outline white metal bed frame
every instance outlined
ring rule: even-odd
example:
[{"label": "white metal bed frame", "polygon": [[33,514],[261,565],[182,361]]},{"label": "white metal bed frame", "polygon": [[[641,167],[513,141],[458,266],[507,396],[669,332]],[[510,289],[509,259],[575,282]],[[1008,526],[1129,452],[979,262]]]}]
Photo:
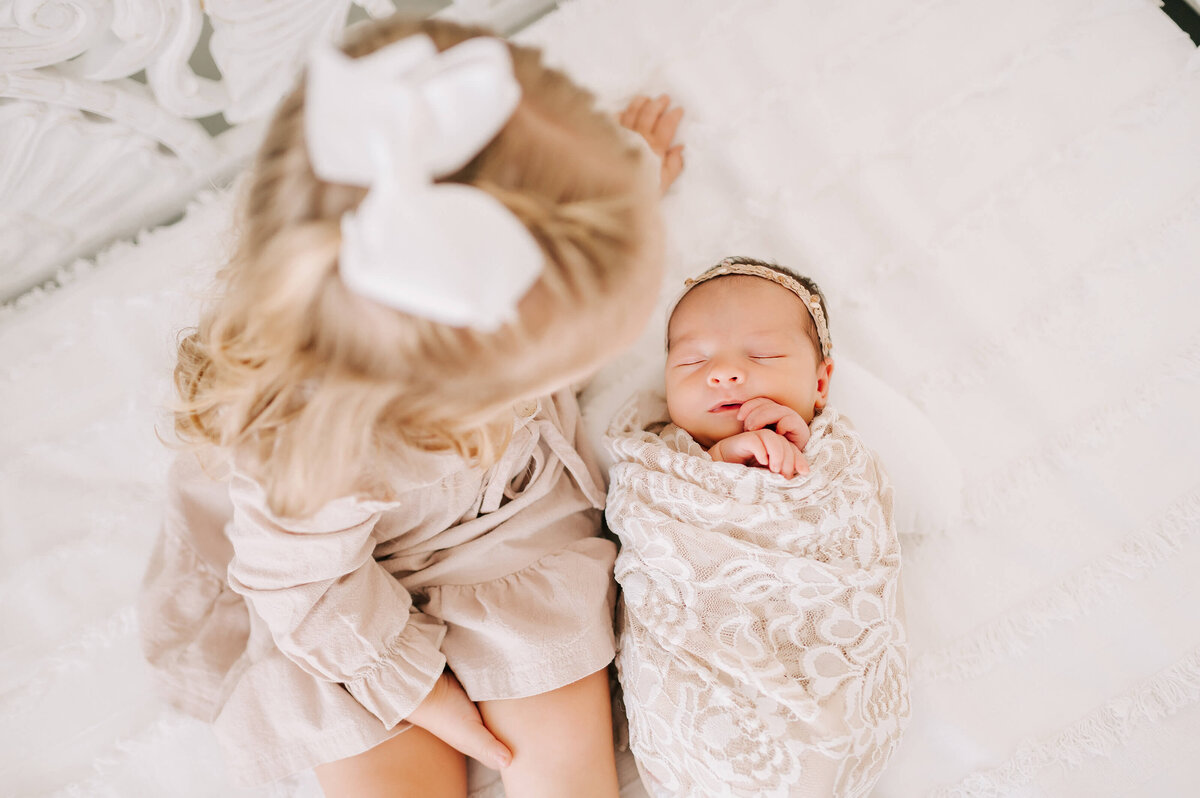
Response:
[{"label": "white metal bed frame", "polygon": [[402,11],[419,16],[433,15],[486,25],[511,35],[556,6],[555,0],[150,0],[5,0],[0,1],[0,303],[60,275],[76,259],[94,254],[107,243],[177,218],[187,201],[204,187],[225,184],[250,158],[272,109],[291,85],[313,43],[337,38],[349,23]]}]

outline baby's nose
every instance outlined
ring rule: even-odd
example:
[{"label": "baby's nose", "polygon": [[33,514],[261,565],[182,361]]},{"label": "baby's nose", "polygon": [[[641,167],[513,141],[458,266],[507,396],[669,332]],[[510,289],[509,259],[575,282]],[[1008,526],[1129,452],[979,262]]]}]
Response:
[{"label": "baby's nose", "polygon": [[710,368],[708,375],[708,382],[711,386],[730,385],[734,385],[743,383],[745,379],[744,371],[734,364],[726,362],[714,362]]}]

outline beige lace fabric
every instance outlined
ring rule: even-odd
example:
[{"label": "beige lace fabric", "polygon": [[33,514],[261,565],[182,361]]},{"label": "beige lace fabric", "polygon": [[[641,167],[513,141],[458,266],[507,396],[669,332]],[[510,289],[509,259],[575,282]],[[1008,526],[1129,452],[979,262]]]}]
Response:
[{"label": "beige lace fabric", "polygon": [[864,796],[871,790],[900,739],[910,712],[906,642],[899,586],[900,551],[892,517],[892,490],[878,462],[845,418],[831,407],[815,420],[805,453],[811,464],[811,476],[788,480],[762,469],[713,461],[685,432],[665,422],[665,407],[643,397],[618,413],[607,442],[617,462],[612,471],[606,518],[622,543],[615,570],[623,591],[623,624],[617,661],[630,727],[630,742],[647,788],[654,796]]}]

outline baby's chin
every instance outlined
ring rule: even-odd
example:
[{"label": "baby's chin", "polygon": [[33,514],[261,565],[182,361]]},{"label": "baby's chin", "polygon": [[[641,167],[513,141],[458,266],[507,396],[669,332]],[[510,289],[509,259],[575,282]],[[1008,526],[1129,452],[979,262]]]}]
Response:
[{"label": "baby's chin", "polygon": [[743,431],[741,423],[722,425],[718,426],[710,424],[702,425],[690,425],[671,419],[676,426],[689,434],[697,444],[708,450],[719,441]]}]

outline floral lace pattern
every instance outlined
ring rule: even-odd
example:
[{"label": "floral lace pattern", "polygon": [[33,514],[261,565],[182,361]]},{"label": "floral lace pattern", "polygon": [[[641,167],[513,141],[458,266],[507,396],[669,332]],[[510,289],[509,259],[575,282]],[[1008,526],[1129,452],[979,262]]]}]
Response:
[{"label": "floral lace pattern", "polygon": [[831,408],[814,420],[808,448],[811,476],[789,480],[764,470],[712,461],[690,436],[673,425],[644,425],[634,403],[617,416],[607,441],[615,458],[607,512],[610,525],[622,541],[615,574],[623,589],[623,623],[618,664],[630,727],[630,742],[649,791],[660,796],[754,795],[867,795],[897,745],[909,714],[906,640],[899,598],[900,550],[892,518],[892,490],[883,471],[847,421]]}]

